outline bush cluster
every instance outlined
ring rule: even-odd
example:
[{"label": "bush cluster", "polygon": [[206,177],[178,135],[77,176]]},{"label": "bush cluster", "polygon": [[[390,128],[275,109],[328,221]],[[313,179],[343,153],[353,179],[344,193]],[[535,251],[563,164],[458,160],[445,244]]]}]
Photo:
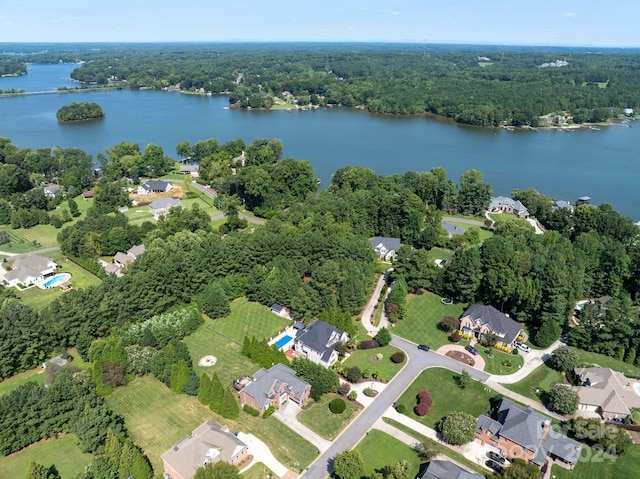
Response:
[{"label": "bush cluster", "polygon": [[359,345],[358,346],[359,349],[363,350],[376,348],[380,347],[380,344],[375,340],[369,340],[365,341],[361,341]]},{"label": "bush cluster", "polygon": [[344,383],[339,386],[337,391],[340,395],[345,396],[346,396],[349,394],[350,390],[351,389],[349,384],[348,383]]},{"label": "bush cluster", "polygon": [[346,407],[346,404],[344,400],[340,398],[335,398],[329,403],[329,407],[330,411],[334,414],[341,414],[345,411]]},{"label": "bush cluster", "polygon": [[271,405],[265,410],[262,416],[263,419],[265,419],[272,415],[275,411],[275,409],[273,405]]},{"label": "bush cluster", "polygon": [[405,361],[405,353],[401,351],[396,351],[398,352],[393,353],[391,357],[390,356],[391,361],[397,364],[401,363]]},{"label": "bush cluster", "polygon": [[418,403],[414,409],[415,413],[419,416],[424,416],[428,413],[430,409],[433,404],[433,400],[429,391],[423,390],[417,396]]},{"label": "bush cluster", "polygon": [[243,410],[249,414],[255,417],[259,416],[260,412],[246,404],[243,406]]}]

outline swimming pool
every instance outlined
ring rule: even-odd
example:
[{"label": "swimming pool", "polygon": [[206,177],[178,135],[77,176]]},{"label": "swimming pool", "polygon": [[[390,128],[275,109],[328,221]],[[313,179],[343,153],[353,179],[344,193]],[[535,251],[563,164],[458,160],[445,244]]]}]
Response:
[{"label": "swimming pool", "polygon": [[48,279],[44,282],[37,285],[42,289],[49,289],[67,281],[71,278],[71,274],[67,273],[59,273]]},{"label": "swimming pool", "polygon": [[289,335],[285,335],[276,342],[275,344],[278,350],[279,349],[280,349],[287,345],[289,342],[293,340],[294,339],[290,336]]},{"label": "swimming pool", "polygon": [[640,396],[640,383],[635,383],[634,382],[633,387],[636,393]]}]

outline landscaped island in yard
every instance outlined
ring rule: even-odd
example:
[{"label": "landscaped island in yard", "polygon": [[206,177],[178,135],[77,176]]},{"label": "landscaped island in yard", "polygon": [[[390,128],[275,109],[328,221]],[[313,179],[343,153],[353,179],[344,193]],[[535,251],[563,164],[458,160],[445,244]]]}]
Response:
[{"label": "landscaped island in yard", "polygon": [[83,102],[72,102],[71,104],[61,107],[56,114],[56,118],[61,122],[72,122],[83,121],[101,118],[105,116],[105,112],[97,103]]}]

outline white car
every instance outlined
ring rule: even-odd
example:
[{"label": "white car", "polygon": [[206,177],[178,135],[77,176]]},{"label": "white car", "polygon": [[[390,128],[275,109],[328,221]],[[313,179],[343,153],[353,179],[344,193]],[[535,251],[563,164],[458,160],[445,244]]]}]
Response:
[{"label": "white car", "polygon": [[516,347],[520,350],[524,352],[528,353],[531,351],[530,347],[525,344],[521,343],[516,343]]}]

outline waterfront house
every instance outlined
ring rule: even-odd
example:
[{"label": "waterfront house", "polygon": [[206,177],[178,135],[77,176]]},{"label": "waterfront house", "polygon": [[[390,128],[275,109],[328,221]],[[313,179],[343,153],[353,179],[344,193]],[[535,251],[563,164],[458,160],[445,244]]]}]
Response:
[{"label": "waterfront house", "polygon": [[141,195],[145,194],[162,193],[168,192],[172,189],[172,185],[170,182],[159,180],[149,180],[144,183],[137,188],[137,194]]}]

